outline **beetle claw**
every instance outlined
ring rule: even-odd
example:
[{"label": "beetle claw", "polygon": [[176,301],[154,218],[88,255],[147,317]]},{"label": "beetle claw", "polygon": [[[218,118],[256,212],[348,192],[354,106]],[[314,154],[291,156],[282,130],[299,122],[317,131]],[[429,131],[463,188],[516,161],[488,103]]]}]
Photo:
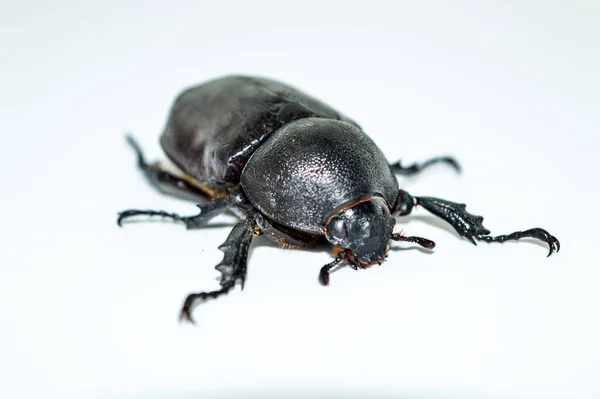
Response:
[{"label": "beetle claw", "polygon": [[214,299],[222,295],[226,294],[234,287],[234,283],[229,282],[225,284],[222,283],[222,288],[215,291],[195,293],[189,294],[184,302],[180,314],[180,321],[187,321],[193,324],[196,324],[191,315],[194,308],[200,303],[209,299]]},{"label": "beetle claw", "polygon": [[547,257],[560,250],[560,243],[558,239],[547,231],[541,228],[533,228],[523,231],[519,231],[504,235],[496,236],[494,237],[486,235],[480,236],[476,236],[477,240],[482,240],[488,242],[503,242],[511,240],[519,240],[523,238],[531,238],[540,240],[548,244],[549,250]]},{"label": "beetle claw", "polygon": [[545,241],[549,244],[549,252],[547,256],[548,258],[552,253],[556,252],[560,252],[560,244],[559,240],[555,237],[551,235],[548,234],[548,236]]},{"label": "beetle claw", "polygon": [[179,321],[182,322],[188,322],[195,325],[196,323],[194,319],[192,317],[190,311],[190,309],[182,309],[180,313]]},{"label": "beetle claw", "polygon": [[427,167],[435,164],[442,163],[448,164],[450,166],[458,173],[461,173],[461,167],[457,160],[450,156],[442,156],[438,157],[432,158],[421,163],[415,163],[408,166],[403,166],[401,161],[399,160],[395,163],[390,165],[393,172],[404,176],[409,176],[414,175],[420,172]]}]

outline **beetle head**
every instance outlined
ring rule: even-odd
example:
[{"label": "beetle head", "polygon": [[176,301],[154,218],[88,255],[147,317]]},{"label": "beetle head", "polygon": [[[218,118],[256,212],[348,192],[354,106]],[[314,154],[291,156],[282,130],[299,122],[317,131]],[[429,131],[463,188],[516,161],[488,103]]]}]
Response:
[{"label": "beetle head", "polygon": [[388,246],[395,222],[385,201],[378,197],[370,197],[356,202],[340,210],[328,218],[325,224],[325,235],[328,241],[335,246],[340,247],[349,251],[348,260],[356,266],[366,267],[376,262],[381,262],[384,258],[389,247]]}]

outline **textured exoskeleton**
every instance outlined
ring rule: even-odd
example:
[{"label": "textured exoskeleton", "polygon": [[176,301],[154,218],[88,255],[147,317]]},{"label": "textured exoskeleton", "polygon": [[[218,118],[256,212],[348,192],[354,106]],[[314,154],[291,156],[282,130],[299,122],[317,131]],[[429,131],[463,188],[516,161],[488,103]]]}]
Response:
[{"label": "textured exoskeleton", "polygon": [[153,185],[165,192],[196,200],[200,209],[199,215],[183,217],[169,212],[131,209],[120,213],[118,223],[133,215],[158,215],[181,221],[189,228],[202,228],[210,219],[230,209],[241,218],[220,248],[225,257],[216,267],[222,274],[220,290],[190,294],[182,306],[181,317],[191,321],[191,309],[199,301],[226,293],[238,282],[245,282],[248,249],[253,236],[263,234],[285,247],[329,245],[334,249],[335,260],[321,268],[319,279],[323,285],[329,284],[329,271],[343,260],[355,269],[368,267],[385,259],[391,240],[416,243],[431,250],[435,245],[432,240],[394,233],[395,217],[409,214],[415,205],[419,205],[451,224],[460,235],[472,241],[501,242],[529,237],[545,241],[549,246],[549,255],[560,249],[559,241],[544,229],[534,228],[494,237],[482,224],[483,218],[466,212],[465,205],[431,197],[416,197],[399,188],[395,174],[411,175],[434,163],[446,163],[459,170],[458,163],[451,157],[436,157],[419,164],[404,166],[399,162],[389,164],[381,151],[356,123],[327,105],[285,84],[269,79],[244,76],[228,76],[185,90],[175,101],[161,140],[162,147],[171,161],[180,169],[170,173],[158,163],[148,165],[136,141],[128,137],[138,156],[138,164]]}]

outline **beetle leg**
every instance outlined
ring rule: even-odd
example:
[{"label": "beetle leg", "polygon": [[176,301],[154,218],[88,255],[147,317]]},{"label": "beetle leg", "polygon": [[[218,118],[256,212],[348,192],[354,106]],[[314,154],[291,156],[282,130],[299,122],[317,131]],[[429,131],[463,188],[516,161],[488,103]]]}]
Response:
[{"label": "beetle leg", "polygon": [[166,171],[159,163],[148,164],[145,159],[143,152],[140,146],[131,135],[126,135],[126,142],[133,148],[136,154],[138,167],[140,168],[150,183],[161,192],[186,199],[193,200],[197,202],[204,202],[210,197],[199,188],[191,183],[190,181]]},{"label": "beetle leg", "polygon": [[199,214],[194,216],[181,216],[177,214],[163,211],[145,210],[131,209],[120,212],[116,223],[121,227],[123,220],[130,217],[139,215],[160,216],[184,223],[188,229],[194,229],[203,227],[213,218],[223,213],[228,209],[234,210],[238,216],[243,217],[247,216],[253,209],[241,190],[234,189],[229,197],[217,197],[204,204],[198,204]]},{"label": "beetle leg", "polygon": [[506,235],[501,235],[493,237],[488,235],[478,236],[475,238],[489,243],[494,242],[504,242],[510,240],[518,240],[522,238],[534,238],[546,242],[549,246],[549,252],[547,256],[550,256],[554,252],[559,252],[560,248],[560,243],[558,239],[542,228],[534,228],[523,231],[519,231]]},{"label": "beetle leg", "polygon": [[226,211],[230,205],[229,197],[222,197],[220,198],[216,198],[205,204],[197,205],[200,211],[198,215],[192,216],[181,216],[174,213],[170,213],[160,210],[161,211],[145,210],[131,209],[120,212],[116,223],[121,226],[124,219],[139,215],[160,216],[185,223],[187,229],[191,229],[200,228],[204,226],[213,218]]},{"label": "beetle leg", "polygon": [[408,176],[419,173],[421,171],[425,168],[434,164],[440,163],[444,163],[448,164],[454,168],[459,174],[461,170],[459,163],[453,157],[447,156],[441,157],[435,157],[425,161],[421,163],[414,163],[408,166],[403,166],[400,160],[395,163],[389,165],[392,171],[397,174],[405,176]]},{"label": "beetle leg", "polygon": [[505,235],[491,236],[489,230],[482,225],[483,217],[471,214],[466,211],[466,205],[432,197],[413,197],[405,191],[400,190],[397,202],[394,208],[394,212],[401,216],[409,214],[415,205],[420,205],[430,212],[448,222],[457,232],[461,236],[466,238],[476,245],[476,240],[488,242],[504,242],[510,240],[518,240],[524,238],[532,238],[540,240],[548,244],[549,248],[548,256],[560,250],[560,243],[557,238],[553,236],[545,230],[541,228],[534,228],[523,231],[518,231]]},{"label": "beetle leg", "polygon": [[185,320],[194,323],[191,314],[192,310],[200,303],[208,299],[216,298],[229,292],[239,280],[243,290],[247,269],[247,259],[249,247],[253,237],[253,232],[255,224],[254,217],[252,215],[236,224],[223,244],[219,246],[219,249],[224,252],[223,260],[215,267],[222,275],[220,284],[222,289],[208,292],[193,293],[188,295],[184,302],[180,315],[180,320]]}]

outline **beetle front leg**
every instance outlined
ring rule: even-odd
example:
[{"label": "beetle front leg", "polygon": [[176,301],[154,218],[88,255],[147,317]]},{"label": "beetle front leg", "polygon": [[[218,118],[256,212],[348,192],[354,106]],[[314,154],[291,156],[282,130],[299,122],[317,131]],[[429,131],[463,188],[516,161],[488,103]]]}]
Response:
[{"label": "beetle front leg", "polygon": [[532,238],[540,240],[548,244],[549,248],[548,256],[560,250],[560,243],[558,239],[542,228],[534,228],[522,231],[519,231],[504,235],[495,236],[491,236],[489,230],[482,225],[483,217],[471,214],[466,211],[466,205],[432,197],[413,197],[404,190],[400,190],[397,202],[394,208],[394,212],[401,216],[409,214],[414,206],[420,205],[435,215],[443,219],[455,228],[460,236],[464,237],[476,245],[476,240],[484,241],[489,243],[494,242],[504,242],[510,240],[519,240],[523,238]]},{"label": "beetle front leg", "polygon": [[444,163],[449,165],[455,169],[460,174],[461,169],[459,164],[454,157],[446,156],[442,157],[435,157],[425,161],[421,163],[414,163],[408,166],[403,166],[400,160],[395,163],[389,165],[392,172],[400,175],[407,176],[413,175],[418,173],[427,167],[436,164],[440,163]]},{"label": "beetle front leg", "polygon": [[215,267],[222,275],[220,284],[222,288],[218,290],[207,292],[193,293],[188,295],[181,310],[180,316],[180,320],[186,320],[194,324],[191,314],[193,308],[203,301],[216,298],[229,292],[239,280],[243,290],[247,269],[247,259],[249,247],[253,236],[253,232],[255,225],[254,215],[252,215],[236,224],[223,244],[219,246],[219,249],[224,252],[223,260]]}]

